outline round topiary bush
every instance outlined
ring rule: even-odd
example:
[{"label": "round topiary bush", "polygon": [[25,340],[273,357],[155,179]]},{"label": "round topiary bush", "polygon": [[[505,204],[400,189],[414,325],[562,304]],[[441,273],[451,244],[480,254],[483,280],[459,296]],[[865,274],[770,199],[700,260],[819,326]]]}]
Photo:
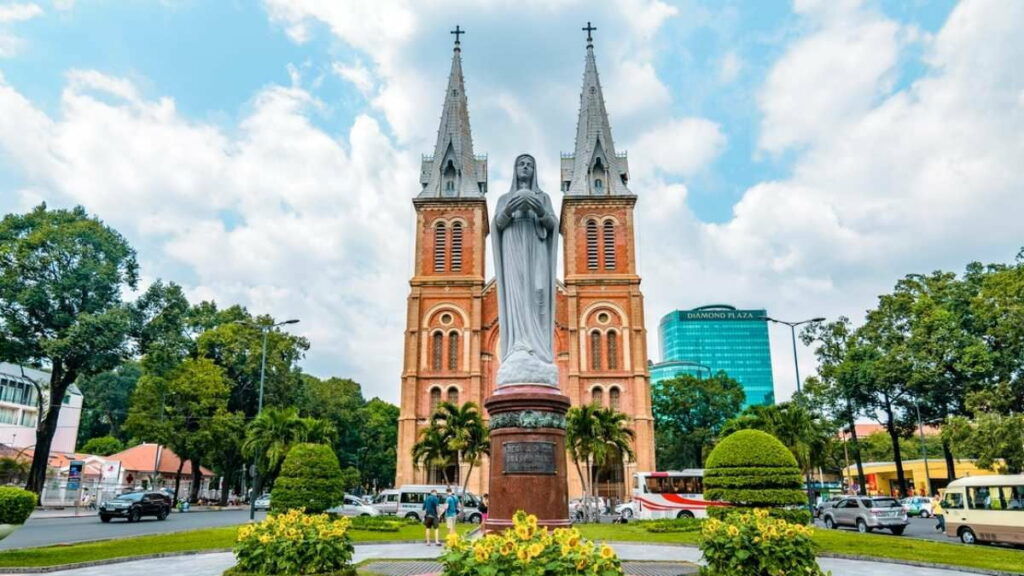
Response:
[{"label": "round topiary bush", "polygon": [[[704,475],[704,495],[707,500],[723,501],[740,508],[776,508],[806,504],[806,495],[801,491],[802,483],[800,470],[792,453],[775,437],[762,431],[749,429],[735,432],[719,442],[707,458]],[[729,512],[727,508],[710,508],[718,516]]]},{"label": "round topiary bush", "polygon": [[288,453],[271,493],[271,511],[276,513],[294,509],[304,509],[309,513],[320,513],[343,502],[345,490],[345,484],[337,457],[331,447],[323,444],[296,444]]},{"label": "round topiary bush", "polygon": [[26,521],[34,509],[37,501],[37,494],[17,487],[8,486],[4,486],[0,488],[0,524],[20,525]]}]

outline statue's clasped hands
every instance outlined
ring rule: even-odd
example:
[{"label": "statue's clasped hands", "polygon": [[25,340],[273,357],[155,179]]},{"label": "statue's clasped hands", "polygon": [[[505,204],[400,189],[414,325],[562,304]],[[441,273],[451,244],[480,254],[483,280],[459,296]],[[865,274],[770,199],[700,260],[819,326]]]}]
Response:
[{"label": "statue's clasped hands", "polygon": [[523,210],[529,212],[533,212],[539,216],[543,215],[544,211],[541,199],[531,192],[527,191],[526,192],[518,193],[511,198],[508,203],[506,209],[506,214],[511,217],[516,211]]}]

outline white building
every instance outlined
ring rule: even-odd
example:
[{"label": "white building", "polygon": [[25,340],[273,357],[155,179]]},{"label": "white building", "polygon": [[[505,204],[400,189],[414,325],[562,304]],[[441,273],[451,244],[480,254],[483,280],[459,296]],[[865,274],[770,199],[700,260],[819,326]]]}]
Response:
[{"label": "white building", "polygon": [[[0,443],[18,449],[34,448],[36,441],[36,428],[39,418],[39,406],[37,390],[33,382],[41,384],[45,391],[50,379],[49,372],[7,363],[0,362]],[[82,410],[83,396],[77,386],[71,384],[64,398],[58,421],[58,427],[51,446],[51,454],[74,454]]]}]

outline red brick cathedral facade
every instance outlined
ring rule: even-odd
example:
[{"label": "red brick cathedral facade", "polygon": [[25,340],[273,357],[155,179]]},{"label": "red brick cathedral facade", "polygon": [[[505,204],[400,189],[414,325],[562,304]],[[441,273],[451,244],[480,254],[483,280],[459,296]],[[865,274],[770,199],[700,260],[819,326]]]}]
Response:
[{"label": "red brick cathedral facade", "polygon": [[[576,405],[593,402],[628,414],[635,434],[636,462],[599,471],[599,491],[621,497],[627,492],[629,475],[635,470],[653,470],[655,462],[643,302],[637,270],[634,225],[635,196],[629,189],[627,156],[615,152],[596,66],[592,44],[588,43],[574,155],[561,157],[562,200],[560,222],[563,250],[563,280],[557,285],[555,351],[562,391]],[[439,401],[474,402],[480,407],[494,389],[499,359],[498,311],[494,282],[485,276],[489,222],[487,203],[487,159],[474,155],[458,42],[456,46],[434,155],[423,159],[420,191],[413,201],[416,212],[416,257],[407,309],[396,484],[440,482],[441,471],[415,465],[409,453]],[[473,469],[468,486],[477,493],[487,492],[488,462]],[[569,497],[582,493],[575,469],[569,471]],[[465,468],[448,470],[448,477],[464,478]]]}]

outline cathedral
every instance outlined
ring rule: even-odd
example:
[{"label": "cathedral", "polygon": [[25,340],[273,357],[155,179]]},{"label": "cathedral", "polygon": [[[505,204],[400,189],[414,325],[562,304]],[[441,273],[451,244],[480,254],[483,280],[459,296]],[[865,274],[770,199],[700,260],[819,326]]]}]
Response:
[{"label": "cathedral", "polygon": [[[598,471],[597,489],[603,496],[628,497],[631,473],[654,470],[654,438],[649,385],[643,300],[636,265],[634,209],[637,198],[630,189],[627,154],[616,152],[597,70],[592,39],[588,35],[574,153],[561,155],[561,189],[563,196],[560,213],[563,271],[556,287],[554,347],[561,391],[576,405],[591,403],[625,412],[635,435],[635,461],[610,465]],[[408,301],[401,389],[396,486],[414,483],[440,483],[445,473],[451,481],[463,481],[467,468],[443,470],[415,465],[410,452],[438,402],[447,401],[459,404],[470,401],[481,407],[495,387],[500,353],[496,283],[485,276],[489,228],[487,158],[474,153],[462,67],[460,43],[456,40],[447,90],[433,156],[423,157],[420,179],[421,188],[413,200],[416,215],[415,260]],[[479,494],[487,491],[488,465],[486,459],[470,473],[469,489]],[[568,471],[570,498],[583,493],[577,472]]]}]

